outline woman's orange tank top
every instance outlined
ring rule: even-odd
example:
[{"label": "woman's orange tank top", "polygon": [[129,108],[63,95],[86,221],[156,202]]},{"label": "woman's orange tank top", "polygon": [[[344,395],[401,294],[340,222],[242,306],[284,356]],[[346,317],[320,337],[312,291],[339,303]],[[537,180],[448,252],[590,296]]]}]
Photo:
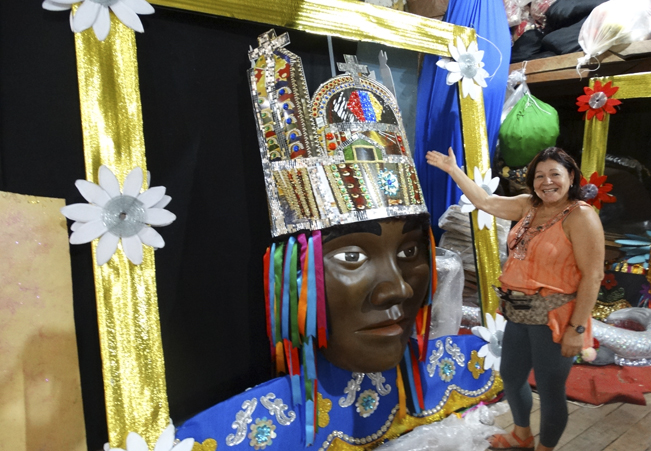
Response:
[{"label": "woman's orange tank top", "polygon": [[[510,231],[507,242],[510,252],[499,279],[503,289],[509,289],[531,294],[539,291],[542,296],[557,293],[569,294],[576,293],[581,279],[581,273],[577,267],[572,246],[563,229],[563,220],[577,207],[588,204],[580,201],[576,201],[547,222],[533,229],[527,229],[528,223],[533,222],[537,210],[533,207],[523,219]],[[574,310],[575,299],[549,312],[548,326],[552,329],[554,342],[560,342]],[[591,325],[589,321],[584,336],[584,348],[592,347]]]}]

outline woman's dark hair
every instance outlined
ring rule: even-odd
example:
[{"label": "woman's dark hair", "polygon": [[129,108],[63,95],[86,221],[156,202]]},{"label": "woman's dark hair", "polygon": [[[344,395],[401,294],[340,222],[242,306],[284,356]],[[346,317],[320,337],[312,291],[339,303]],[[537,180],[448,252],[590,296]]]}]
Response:
[{"label": "woman's dark hair", "polygon": [[573,173],[573,177],[570,188],[568,192],[568,200],[581,200],[580,186],[581,174],[580,169],[573,158],[562,149],[557,147],[549,147],[538,153],[528,165],[526,177],[526,185],[529,189],[532,197],[532,202],[533,206],[538,206],[543,202],[537,195],[534,190],[534,185],[535,173],[538,163],[546,161],[551,159],[558,162],[567,170],[569,175]]}]

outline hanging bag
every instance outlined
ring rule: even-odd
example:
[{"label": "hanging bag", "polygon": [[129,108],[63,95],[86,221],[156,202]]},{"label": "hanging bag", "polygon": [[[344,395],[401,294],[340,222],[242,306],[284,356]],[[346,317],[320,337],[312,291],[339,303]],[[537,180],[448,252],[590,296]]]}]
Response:
[{"label": "hanging bag", "polygon": [[517,103],[506,117],[499,131],[499,138],[501,155],[507,166],[516,167],[527,165],[539,151],[555,145],[559,132],[559,121],[558,114],[555,109],[527,92]]}]

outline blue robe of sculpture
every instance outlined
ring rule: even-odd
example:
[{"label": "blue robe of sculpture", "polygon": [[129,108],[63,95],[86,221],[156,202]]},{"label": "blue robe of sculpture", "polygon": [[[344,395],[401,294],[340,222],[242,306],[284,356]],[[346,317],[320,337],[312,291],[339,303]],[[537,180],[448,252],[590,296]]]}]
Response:
[{"label": "blue robe of sculpture", "polygon": [[[501,390],[501,381],[492,370],[483,370],[475,354],[486,342],[472,335],[443,337],[430,340],[427,360],[420,363],[421,373],[426,379],[423,393],[425,410],[418,414],[409,413],[404,421],[398,418],[399,395],[396,383],[397,369],[378,373],[352,373],[334,366],[319,354],[318,363],[319,428],[313,449],[366,449],[369,444],[376,444],[395,437],[416,426],[441,419],[453,412],[492,398]],[[219,450],[243,450],[247,449],[288,451],[305,449],[304,405],[292,405],[291,384],[288,377],[280,377],[250,389],[199,414],[184,423],[177,431],[177,439],[192,437],[200,444],[209,439],[215,440]]]},{"label": "blue robe of sculpture", "polygon": [[[418,88],[418,98],[416,118],[416,140],[414,146],[414,159],[428,209],[432,217],[432,228],[437,241],[443,231],[437,227],[437,220],[449,206],[458,202],[462,192],[447,174],[427,164],[424,157],[428,150],[435,150],[445,153],[450,146],[454,149],[458,164],[463,165],[465,160],[462,139],[457,85],[448,86],[446,82],[447,70],[437,67],[438,56],[426,55],[423,62]],[[479,49],[485,52],[482,60],[488,73],[495,76],[486,80],[488,87],[483,89],[490,158],[492,159],[497,141],[508,73],[511,49],[511,40],[503,2],[492,0],[451,0],[443,21],[459,25],[475,28],[478,36],[477,40]],[[495,46],[485,40],[491,41]]]}]

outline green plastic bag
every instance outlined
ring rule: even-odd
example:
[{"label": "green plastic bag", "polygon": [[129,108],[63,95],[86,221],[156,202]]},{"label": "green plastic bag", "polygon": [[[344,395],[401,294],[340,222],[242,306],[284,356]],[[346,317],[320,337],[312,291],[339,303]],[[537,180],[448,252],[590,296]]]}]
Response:
[{"label": "green plastic bag", "polygon": [[515,167],[527,165],[537,153],[544,149],[555,145],[559,132],[559,120],[557,110],[528,93],[527,92],[518,102],[509,113],[502,124],[499,133],[500,150],[502,158],[508,166]]}]

